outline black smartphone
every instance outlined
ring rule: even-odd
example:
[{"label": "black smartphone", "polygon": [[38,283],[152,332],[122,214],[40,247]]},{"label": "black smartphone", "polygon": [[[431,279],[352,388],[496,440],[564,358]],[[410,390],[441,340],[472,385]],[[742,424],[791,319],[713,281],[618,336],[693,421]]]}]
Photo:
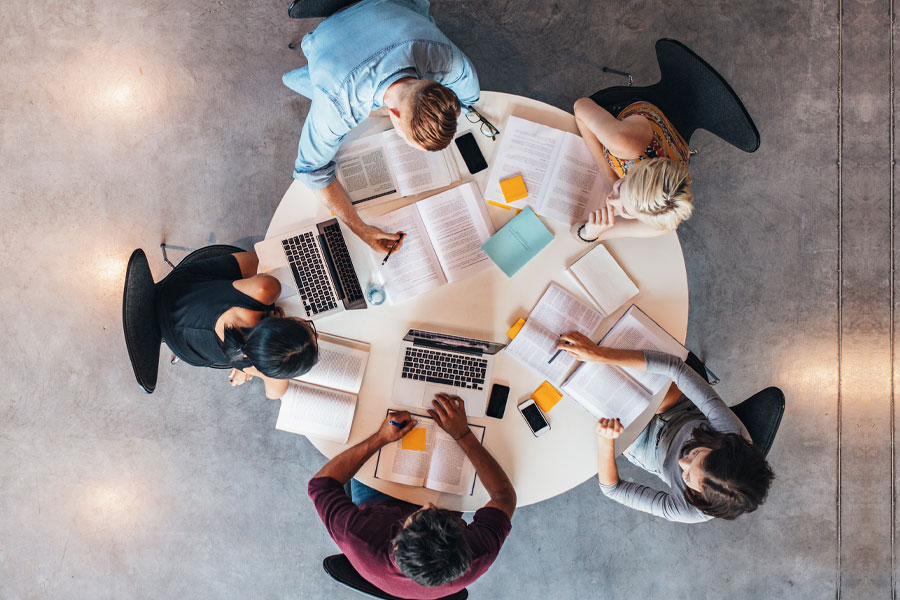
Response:
[{"label": "black smartphone", "polygon": [[480,172],[488,167],[487,163],[478,145],[473,133],[469,132],[455,139],[457,146],[463,158],[470,173],[473,174]]},{"label": "black smartphone", "polygon": [[488,405],[486,411],[486,415],[493,418],[502,419],[504,414],[510,388],[500,384],[493,384]]}]

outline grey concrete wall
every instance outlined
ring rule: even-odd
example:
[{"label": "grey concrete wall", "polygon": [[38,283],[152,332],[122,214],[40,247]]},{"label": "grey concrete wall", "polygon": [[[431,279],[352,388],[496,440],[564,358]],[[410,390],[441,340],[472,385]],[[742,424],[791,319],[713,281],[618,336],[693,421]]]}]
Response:
[{"label": "grey concrete wall", "polygon": [[[5,332],[0,383],[0,598],[353,598],[326,578],[319,562],[334,549],[305,495],[306,482],[324,461],[305,439],[273,430],[277,408],[256,386],[230,389],[222,372],[161,364],[158,392],[147,397],[134,384],[121,333],[120,302],[125,259],[136,246],[147,249],[157,279],[167,271],[155,249],[162,240],[194,247],[216,241],[249,246],[261,236],[290,179],[296,144],[309,103],[280,85],[280,75],[305,61],[285,46],[317,24],[286,19],[286,2],[185,1],[39,3],[11,0],[0,4],[0,331]],[[520,2],[437,1],[432,11],[438,24],[474,61],[485,89],[528,95],[568,110],[576,98],[622,81],[601,71],[603,64],[633,72],[637,86],[657,80],[654,40],[672,36],[694,49],[732,83],[760,129],[761,150],[747,155],[702,131],[692,139],[697,214],[680,228],[692,294],[688,343],[723,378],[718,391],[732,404],[771,384],[784,389],[789,407],[770,457],[777,476],[767,505],[738,521],[689,526],[666,523],[607,502],[592,482],[515,514],[513,533],[491,571],[470,588],[474,598],[889,598],[893,591],[893,387],[893,232],[891,120],[891,5],[887,2],[744,2],[724,0],[675,3],[647,0],[608,5],[575,0]],[[622,476],[651,481],[625,465]]]}]

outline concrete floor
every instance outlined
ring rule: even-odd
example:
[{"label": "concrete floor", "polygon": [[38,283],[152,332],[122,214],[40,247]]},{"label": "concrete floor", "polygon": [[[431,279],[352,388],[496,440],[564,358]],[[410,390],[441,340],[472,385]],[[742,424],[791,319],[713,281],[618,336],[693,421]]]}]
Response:
[{"label": "concrete floor", "polygon": [[[196,247],[215,241],[249,246],[261,237],[290,177],[307,101],[281,86],[281,73],[305,63],[286,46],[318,23],[286,18],[287,1],[6,2],[0,3],[0,276],[3,375],[0,385],[0,598],[356,598],[326,578],[319,562],[334,549],[305,495],[306,482],[324,460],[305,439],[273,430],[277,406],[256,387],[229,389],[223,372],[162,364],[157,393],[144,396],[133,380],[121,333],[120,308],[124,263],[135,246],[147,249],[157,279],[167,272],[156,249],[161,240]],[[894,592],[893,315],[892,56],[891,5],[887,0],[630,2],[606,5],[584,0],[522,2],[438,0],[432,10],[438,25],[474,60],[484,89],[528,95],[569,110],[574,99],[622,81],[601,71],[603,64],[631,71],[638,86],[657,80],[654,40],[669,36],[685,42],[721,72],[741,96],[762,134],[762,148],[750,156],[701,131],[691,142],[701,152],[692,162],[698,211],[679,231],[689,273],[691,304],[688,344],[723,378],[718,391],[732,404],[771,384],[783,388],[789,406],[770,458],[778,477],[764,508],[736,521],[693,526],[670,524],[607,502],[591,481],[560,497],[516,511],[513,534],[490,572],[469,589],[473,598],[891,598]]]}]

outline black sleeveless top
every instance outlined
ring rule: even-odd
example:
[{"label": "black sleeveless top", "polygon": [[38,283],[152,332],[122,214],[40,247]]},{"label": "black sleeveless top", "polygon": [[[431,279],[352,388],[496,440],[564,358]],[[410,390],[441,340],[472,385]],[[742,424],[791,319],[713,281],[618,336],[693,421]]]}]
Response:
[{"label": "black sleeveless top", "polygon": [[232,363],[223,352],[222,345],[215,332],[215,323],[222,314],[233,307],[238,307],[265,313],[274,309],[274,304],[266,305],[235,289],[232,282],[242,278],[239,265],[233,255],[225,255],[179,266],[158,285],[156,304],[158,320],[163,338],[173,353],[186,363],[196,366],[206,366],[229,365],[241,369],[251,366],[250,360],[245,359]]}]

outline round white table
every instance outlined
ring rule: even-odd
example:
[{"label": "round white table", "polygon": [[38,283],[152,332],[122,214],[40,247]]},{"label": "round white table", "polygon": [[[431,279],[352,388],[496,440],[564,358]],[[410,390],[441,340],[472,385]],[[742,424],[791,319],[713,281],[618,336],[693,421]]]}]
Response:
[{"label": "round white table", "polygon": [[[367,310],[346,311],[315,321],[320,331],[369,342],[371,352],[347,446],[313,438],[309,440],[329,459],[373,433],[384,418],[387,408],[408,409],[390,399],[401,339],[409,328],[419,328],[508,343],[506,332],[519,317],[526,317],[552,279],[584,301],[588,301],[564,270],[587,249],[586,245],[572,238],[566,225],[542,218],[556,238],[511,279],[495,267],[468,279],[450,284],[399,305],[370,306]],[[484,444],[514,482],[520,507],[544,500],[573,488],[597,473],[595,418],[569,398],[563,398],[547,415],[552,431],[536,439],[516,409],[544,380],[501,352],[496,357],[493,383],[507,384],[511,389],[503,420],[470,417],[470,422],[486,426]],[[685,341],[688,313],[688,289],[683,254],[675,232],[654,238],[606,241],[606,246],[641,291],[632,301],[681,342]],[[578,134],[573,115],[532,99],[495,92],[483,92],[476,108],[502,131],[510,114]],[[420,504],[430,501],[443,508],[466,511],[477,510],[490,499],[479,481],[473,496],[458,496],[374,479],[374,456],[356,476],[360,481],[394,497]],[[267,231],[266,238],[282,234],[309,220],[330,218],[330,212],[296,179],[283,197]],[[347,241],[363,288],[370,280],[373,267],[366,246],[345,228]],[[617,452],[627,447],[647,424],[662,398],[662,391],[617,441]],[[480,134],[477,126],[460,117],[458,135],[472,130],[489,165],[500,143]],[[407,197],[361,211],[363,217],[383,214],[437,192],[430,192],[420,197]],[[388,118],[369,118],[349,134],[355,138],[390,128]],[[450,144],[465,181],[475,180],[483,192],[490,169],[470,176],[454,144]],[[515,212],[487,205],[495,228],[500,229]],[[280,303],[288,314],[303,314],[295,296]],[[598,336],[608,330],[628,306],[609,316],[599,328]]]}]

